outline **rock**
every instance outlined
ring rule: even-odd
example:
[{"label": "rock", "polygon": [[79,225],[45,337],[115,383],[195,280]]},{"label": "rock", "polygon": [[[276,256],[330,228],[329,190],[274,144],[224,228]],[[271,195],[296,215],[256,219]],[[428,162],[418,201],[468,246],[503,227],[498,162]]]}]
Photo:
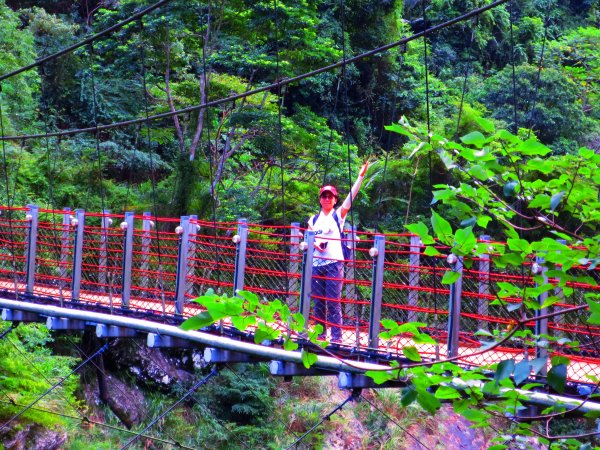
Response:
[{"label": "rock", "polygon": [[15,422],[13,427],[7,430],[3,430],[1,435],[3,448],[7,450],[24,450],[28,449],[43,450],[56,450],[61,449],[67,439],[67,433],[64,431],[57,431],[44,428],[37,424],[24,424]]}]

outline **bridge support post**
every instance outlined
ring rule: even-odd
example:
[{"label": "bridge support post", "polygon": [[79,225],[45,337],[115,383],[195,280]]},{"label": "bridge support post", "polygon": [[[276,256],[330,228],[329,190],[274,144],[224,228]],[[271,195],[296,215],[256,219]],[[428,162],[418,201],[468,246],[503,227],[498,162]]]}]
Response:
[{"label": "bridge support post", "polygon": [[182,315],[184,311],[186,282],[188,266],[188,260],[190,225],[190,216],[182,216],[180,220],[180,226],[176,228],[176,232],[179,236],[178,254],[175,291],[175,315]]},{"label": "bridge support post", "polygon": [[239,225],[238,223],[237,235],[239,239],[235,238],[236,248],[235,265],[234,278],[233,295],[237,295],[238,291],[243,290],[244,288],[245,271],[246,263],[246,257],[248,234],[248,227],[246,219],[238,219]]},{"label": "bridge support post", "polygon": [[[536,354],[536,358],[547,358],[548,356],[547,342],[547,338],[540,338],[539,336],[543,334],[548,335],[548,318],[537,319],[537,317],[547,314],[547,308],[543,308],[535,311],[533,316],[536,317],[534,332],[537,337],[535,350]],[[536,257],[537,270],[531,270],[536,275],[541,274],[545,284],[548,280],[546,273],[548,269],[543,265],[544,261],[544,258]],[[539,304],[543,305],[547,299],[548,295],[548,292],[544,292],[539,295],[538,300]],[[547,369],[545,365],[538,374],[542,376],[547,376]]]},{"label": "bridge support post", "polygon": [[305,328],[307,328],[309,324],[310,311],[312,291],[312,282],[313,264],[314,250],[315,232],[311,230],[307,230],[304,237],[303,245],[301,248],[305,246],[302,264],[302,270],[300,296],[300,305],[299,310],[305,320]]},{"label": "bridge support post", "polygon": [[197,223],[198,218],[197,215],[190,215],[189,227],[188,244],[188,267],[186,279],[185,290],[186,294],[190,295],[194,295],[194,284],[192,278],[195,273],[196,245],[199,226]]},{"label": "bridge support post", "polygon": [[[356,246],[356,227],[351,226],[346,229],[346,235],[349,240],[345,243],[351,250],[351,260],[346,262],[344,270],[344,279],[349,281],[345,283],[345,297],[349,302],[346,306],[346,315],[349,317],[354,317],[356,326],[355,332],[356,336],[356,342],[359,343],[359,309],[356,303],[357,296],[356,287],[354,282],[355,278]],[[344,307],[342,304],[342,314]]]},{"label": "bridge support post", "polygon": [[288,287],[287,304],[289,307],[293,307],[294,299],[294,295],[292,294],[295,290],[296,284],[296,279],[293,275],[299,272],[301,258],[300,253],[299,246],[301,238],[300,223],[292,221],[290,231],[290,262],[288,267],[289,273]]},{"label": "bridge support post", "polygon": [[112,223],[112,219],[109,218],[110,210],[102,210],[100,245],[99,252],[99,283],[105,292],[109,284],[108,275],[108,234],[109,228]]},{"label": "bridge support post", "polygon": [[381,316],[381,310],[383,286],[383,281],[385,254],[385,235],[376,235],[374,241],[374,247],[370,250],[370,254],[374,257],[372,277],[371,304],[369,327],[369,348],[376,349],[379,347],[379,336]]},{"label": "bridge support post", "polygon": [[447,358],[458,356],[460,324],[460,318],[462,290],[463,258],[461,257],[455,258],[457,259],[452,265],[452,270],[460,274],[459,278],[450,286],[450,291],[448,313],[448,326],[447,349]]},{"label": "bridge support post", "polygon": [[407,322],[413,322],[417,321],[417,312],[413,309],[418,306],[418,290],[416,289],[420,283],[420,264],[421,242],[419,236],[412,235],[410,239],[409,271],[409,280],[408,305],[410,309],[407,315]]},{"label": "bridge support post", "polygon": [[141,251],[140,273],[141,271],[140,286],[142,289],[141,296],[146,296],[149,282],[148,273],[150,260],[151,240],[151,232],[153,225],[152,219],[150,221],[151,212],[143,212],[142,230]]},{"label": "bridge support post", "polygon": [[85,210],[81,209],[77,209],[75,212],[75,232],[73,248],[72,279],[72,295],[71,297],[73,301],[79,301],[81,283],[82,271],[83,249],[84,228],[85,222]]},{"label": "bridge support post", "polygon": [[71,212],[71,208],[63,208],[62,232],[61,239],[61,246],[59,266],[59,279],[60,301],[62,306],[63,297],[62,292],[66,285],[66,281],[68,276],[68,267],[70,240]]},{"label": "bridge support post", "polygon": [[125,212],[124,222],[120,225],[124,232],[122,270],[122,308],[128,308],[130,304],[132,278],[132,265],[133,245],[134,223],[134,212]]},{"label": "bridge support post", "polygon": [[[554,291],[554,295],[561,300],[561,303],[564,303],[565,297],[564,292],[561,288],[557,287]],[[564,321],[564,316],[565,315],[561,314],[554,317],[554,321],[557,325],[561,325]],[[564,309],[560,306],[553,306],[553,312],[559,312]],[[557,239],[557,242],[566,246],[567,245],[567,241],[563,239]],[[554,332],[559,335],[563,333],[558,332]]]},{"label": "bridge support post", "polygon": [[[479,290],[480,297],[478,301],[478,315],[485,317],[488,315],[488,305],[489,301],[487,297],[490,293],[490,262],[491,260],[489,252],[481,255],[481,259],[479,261]],[[483,318],[478,321],[478,327],[487,331],[489,322]],[[485,243],[490,242],[490,235],[482,235],[479,240]]]},{"label": "bridge support post", "polygon": [[39,215],[39,208],[35,205],[28,205],[29,211],[27,214],[27,219],[29,223],[27,240],[26,261],[26,294],[33,294],[34,288],[36,260],[38,231]]}]

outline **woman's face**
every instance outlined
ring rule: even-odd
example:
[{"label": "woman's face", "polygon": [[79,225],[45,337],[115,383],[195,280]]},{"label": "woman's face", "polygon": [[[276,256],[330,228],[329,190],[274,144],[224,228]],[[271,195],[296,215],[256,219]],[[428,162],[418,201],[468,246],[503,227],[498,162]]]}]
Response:
[{"label": "woman's face", "polygon": [[337,198],[330,192],[326,191],[321,194],[320,199],[320,205],[324,212],[328,213],[335,205],[337,201]]}]

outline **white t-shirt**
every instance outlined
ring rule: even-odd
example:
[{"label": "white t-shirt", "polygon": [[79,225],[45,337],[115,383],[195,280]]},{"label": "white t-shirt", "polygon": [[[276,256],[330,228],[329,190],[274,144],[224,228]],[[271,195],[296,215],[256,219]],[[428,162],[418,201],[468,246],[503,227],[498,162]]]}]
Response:
[{"label": "white t-shirt", "polygon": [[[315,249],[313,259],[313,267],[326,265],[344,260],[341,241],[340,229],[343,229],[345,220],[340,214],[340,208],[334,209],[326,216],[322,211],[309,219],[310,228],[315,232],[315,244],[318,245],[327,241],[327,246],[324,252]],[[336,214],[339,222],[339,229],[333,215]]]}]

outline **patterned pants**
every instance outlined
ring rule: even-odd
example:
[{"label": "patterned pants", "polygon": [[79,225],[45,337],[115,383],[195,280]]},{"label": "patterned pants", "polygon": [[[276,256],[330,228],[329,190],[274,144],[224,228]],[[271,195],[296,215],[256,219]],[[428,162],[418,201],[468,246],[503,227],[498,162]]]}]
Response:
[{"label": "patterned pants", "polygon": [[340,299],[343,283],[343,262],[326,264],[322,266],[313,267],[312,290],[313,299],[315,307],[315,317],[317,322],[323,325],[324,329],[323,335],[326,335],[327,324],[332,325],[331,330],[331,335],[332,341],[340,341],[342,337],[342,332],[341,328],[334,325],[342,325],[342,316]]}]

